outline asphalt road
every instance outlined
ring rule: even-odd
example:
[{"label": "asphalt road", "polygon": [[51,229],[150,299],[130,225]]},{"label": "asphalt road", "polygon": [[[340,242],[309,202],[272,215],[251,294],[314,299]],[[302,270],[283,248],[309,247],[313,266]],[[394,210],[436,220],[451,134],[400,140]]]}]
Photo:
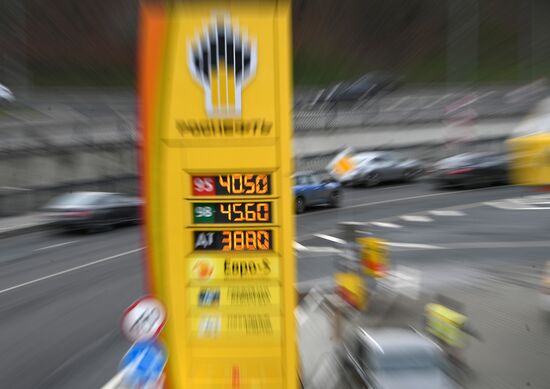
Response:
[{"label": "asphalt road", "polygon": [[[2,352],[0,367],[0,388],[98,388],[114,375],[117,364],[129,345],[118,333],[121,312],[136,298],[143,294],[140,228],[128,227],[109,232],[88,235],[41,232],[0,240],[0,341]],[[399,245],[392,247],[395,263],[413,269],[413,274],[421,274],[420,285],[413,286],[422,295],[439,289],[441,285],[464,288],[455,278],[466,277],[473,272],[494,275],[499,263],[518,264],[518,257],[538,269],[550,247],[547,231],[549,226],[542,212],[514,211],[508,209],[505,200],[503,209],[485,203],[521,196],[525,192],[522,188],[504,187],[459,191],[435,191],[426,183],[385,186],[379,188],[346,190],[342,207],[338,209],[313,209],[297,217],[297,240],[301,248],[298,263],[298,285],[304,288],[320,285],[329,280],[333,270],[333,255],[307,251],[312,247],[338,246],[325,237],[338,237],[337,221],[375,222],[368,229]],[[535,294],[530,277],[532,272],[506,267],[501,282],[526,276],[519,287],[528,291],[523,298],[530,299]],[[453,211],[461,216],[437,216],[429,211]],[[534,313],[532,321],[537,329],[544,328]],[[538,241],[535,248],[528,242]],[[499,247],[500,241],[510,247]],[[492,297],[487,295],[487,305]],[[420,221],[424,217],[431,221]]]},{"label": "asphalt road", "polygon": [[[549,388],[550,376],[550,317],[541,311],[539,305],[539,290],[541,274],[546,263],[549,259],[550,195],[528,193],[518,188],[502,188],[499,194],[506,194],[510,199],[491,201],[478,200],[488,195],[495,196],[491,188],[476,200],[459,205],[442,207],[438,204],[430,204],[430,210],[419,207],[399,209],[404,213],[370,220],[364,229],[389,241],[394,275],[384,283],[388,289],[398,293],[397,297],[389,306],[379,325],[403,327],[410,325],[422,330],[423,308],[426,303],[435,301],[438,294],[453,300],[467,314],[474,329],[481,334],[482,341],[469,338],[464,358],[472,369],[471,374],[461,377],[462,387],[477,389]],[[310,253],[319,273],[333,269],[333,255],[325,260],[315,259],[315,253],[325,247],[337,249],[342,246],[337,239],[343,236],[338,230],[330,229],[321,234],[307,234],[299,241],[305,254]]]}]

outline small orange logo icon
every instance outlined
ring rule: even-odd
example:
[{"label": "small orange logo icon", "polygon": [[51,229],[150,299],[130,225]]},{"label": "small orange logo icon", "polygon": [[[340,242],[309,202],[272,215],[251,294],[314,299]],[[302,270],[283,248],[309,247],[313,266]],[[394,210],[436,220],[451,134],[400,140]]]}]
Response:
[{"label": "small orange logo icon", "polygon": [[202,280],[207,280],[212,276],[214,269],[214,268],[211,262],[207,259],[202,258],[195,261],[193,268],[193,272],[196,277]]}]

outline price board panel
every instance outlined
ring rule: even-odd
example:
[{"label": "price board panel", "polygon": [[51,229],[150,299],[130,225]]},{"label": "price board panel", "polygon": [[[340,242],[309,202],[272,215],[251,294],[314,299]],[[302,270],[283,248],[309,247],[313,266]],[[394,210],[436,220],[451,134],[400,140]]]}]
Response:
[{"label": "price board panel", "polygon": [[143,187],[145,191],[145,214],[147,269],[151,293],[166,306],[167,318],[163,333],[169,356],[167,381],[170,388],[293,389],[298,387],[295,324],[294,196],[292,190],[292,138],[290,0],[241,1],[223,0],[182,0],[177,2],[142,2],[140,30],[140,112],[143,131]]}]

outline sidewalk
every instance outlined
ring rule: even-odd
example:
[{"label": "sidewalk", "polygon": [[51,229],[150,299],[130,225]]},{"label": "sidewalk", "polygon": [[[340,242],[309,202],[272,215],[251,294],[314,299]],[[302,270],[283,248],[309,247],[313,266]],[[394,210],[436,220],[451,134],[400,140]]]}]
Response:
[{"label": "sidewalk", "polygon": [[6,217],[0,218],[0,239],[46,229],[50,228],[50,222],[46,221],[39,213],[31,213],[12,217]]}]

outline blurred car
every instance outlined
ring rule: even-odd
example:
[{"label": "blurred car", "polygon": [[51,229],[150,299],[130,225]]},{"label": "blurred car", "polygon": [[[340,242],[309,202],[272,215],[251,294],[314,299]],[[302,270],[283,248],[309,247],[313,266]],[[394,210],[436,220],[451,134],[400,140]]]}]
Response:
[{"label": "blurred car", "polygon": [[401,82],[398,78],[388,73],[379,71],[366,74],[355,81],[342,82],[334,86],[327,89],[321,99],[327,102],[339,103],[364,101],[383,91],[392,91],[396,89],[400,86]]},{"label": "blurred car", "polygon": [[66,229],[73,230],[86,230],[93,231],[103,229],[109,229],[117,225],[125,223],[137,223],[140,221],[142,200],[135,197],[130,197],[119,193],[99,192],[73,192],[56,197],[43,207],[44,217],[55,226]]},{"label": "blurred car", "polygon": [[508,183],[508,177],[509,169],[507,156],[499,153],[464,153],[444,159],[436,163],[430,173],[431,179],[438,187],[474,187]]},{"label": "blurred car", "polygon": [[362,328],[354,328],[344,336],[343,345],[339,356],[345,369],[345,374],[351,374],[369,389],[422,389],[431,388],[444,389],[457,388],[445,372],[445,360],[443,352],[436,344],[426,337],[412,330],[402,329],[386,329],[366,330]]},{"label": "blurred car", "polygon": [[332,207],[336,207],[340,206],[341,198],[341,185],[333,180],[322,180],[319,175],[311,172],[298,172],[293,176],[294,184],[295,208],[296,213],[303,213],[307,207],[317,205],[328,205]]},{"label": "blurred car", "polygon": [[546,264],[541,280],[540,290],[539,295],[540,310],[547,314],[550,314],[550,260]]},{"label": "blurred car", "polygon": [[11,90],[9,89],[5,86],[1,84],[0,85],[0,103],[11,103],[15,101],[15,97]]},{"label": "blurred car", "polygon": [[350,165],[352,168],[347,172],[343,174],[335,174],[333,169],[329,174],[344,185],[354,185],[375,186],[383,182],[396,181],[410,181],[420,176],[423,172],[423,167],[421,163],[414,159],[403,159],[386,152],[368,152],[356,154],[350,157]]}]

